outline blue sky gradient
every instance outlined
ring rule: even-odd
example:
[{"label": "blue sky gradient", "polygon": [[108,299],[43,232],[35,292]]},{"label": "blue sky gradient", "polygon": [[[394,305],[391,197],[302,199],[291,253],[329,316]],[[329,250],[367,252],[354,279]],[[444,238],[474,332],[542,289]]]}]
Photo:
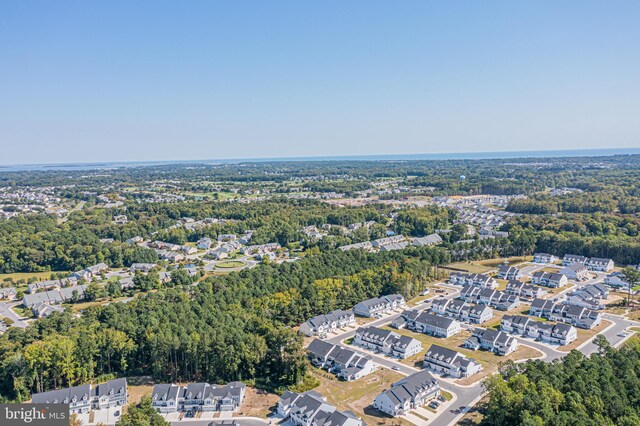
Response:
[{"label": "blue sky gradient", "polygon": [[0,164],[308,156],[633,147],[640,147],[640,1],[401,1],[157,1],[25,1],[0,1]]}]

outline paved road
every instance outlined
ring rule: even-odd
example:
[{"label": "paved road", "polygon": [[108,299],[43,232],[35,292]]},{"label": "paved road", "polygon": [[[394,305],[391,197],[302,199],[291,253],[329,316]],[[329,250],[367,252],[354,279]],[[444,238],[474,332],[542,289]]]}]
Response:
[{"label": "paved road", "polygon": [[11,307],[20,305],[22,303],[18,301],[19,302],[5,303],[0,303],[0,316],[12,319],[14,322],[12,326],[20,328],[27,328],[28,323],[19,317],[11,308]]},{"label": "paved road", "polygon": [[[179,426],[183,425],[194,426],[207,426],[213,422],[215,424],[219,424],[223,419],[208,420],[186,419],[184,420],[171,422],[171,426]],[[244,426],[262,426],[269,424],[269,420],[251,419],[231,418],[223,420],[233,420],[237,421],[239,425]]]},{"label": "paved road", "polygon": [[[448,426],[456,423],[463,415],[460,411],[476,404],[482,395],[482,388],[480,383],[470,386],[461,386],[442,380],[440,384],[442,389],[456,395],[456,400],[447,409],[440,412],[429,424],[437,426]],[[618,335],[630,326],[639,326],[640,322],[631,321],[616,315],[604,314],[603,317],[614,324],[602,333],[615,348],[627,338]],[[394,359],[367,351],[363,351],[372,356],[377,364],[390,369],[395,366],[395,370],[402,374],[409,375],[420,370],[403,364]],[[567,352],[561,352],[547,345],[523,339],[522,343],[534,347],[547,356],[543,359],[548,362],[567,356]],[[338,335],[329,336],[326,340],[334,344],[339,344],[344,340],[354,336],[356,330],[350,330]],[[373,326],[380,326],[390,323],[401,316],[399,312],[381,319],[377,319],[367,324]],[[578,349],[586,356],[598,350],[591,340]],[[440,285],[457,291],[443,297],[450,298],[456,298],[460,291],[459,287],[452,286],[445,284]],[[431,303],[421,303],[415,309],[423,310],[429,307]],[[581,286],[590,283],[597,282],[598,278],[594,278],[586,282],[578,284]],[[463,325],[466,329],[471,326]]]}]

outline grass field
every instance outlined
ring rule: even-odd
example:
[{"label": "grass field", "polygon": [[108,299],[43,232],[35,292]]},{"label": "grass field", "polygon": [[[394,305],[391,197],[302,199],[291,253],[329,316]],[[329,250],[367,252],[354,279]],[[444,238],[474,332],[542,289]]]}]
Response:
[{"label": "grass field", "polygon": [[246,264],[245,262],[239,261],[229,260],[231,261],[224,261],[216,264],[215,266],[219,268],[237,268],[245,266]]},{"label": "grass field", "polygon": [[384,328],[412,337],[418,340],[422,343],[423,349],[421,352],[400,362],[418,368],[422,368],[422,363],[424,355],[430,346],[434,344],[454,350],[470,358],[474,358],[481,364],[483,368],[479,373],[468,378],[458,380],[459,384],[467,385],[477,381],[496,371],[500,362],[511,360],[515,361],[539,357],[543,354],[533,348],[522,345],[514,352],[506,356],[499,356],[490,352],[481,350],[475,351],[468,349],[462,347],[463,343],[472,335],[471,331],[465,330],[458,334],[447,339],[438,338],[419,333],[415,333],[409,330],[396,330],[386,326]]},{"label": "grass field", "polygon": [[402,419],[389,417],[374,409],[371,405],[376,395],[389,388],[393,382],[400,380],[403,376],[391,370],[382,368],[356,381],[350,382],[341,381],[325,371],[315,368],[311,368],[311,374],[321,382],[314,390],[327,397],[329,403],[335,405],[342,410],[350,410],[361,416],[368,425],[411,425]]},{"label": "grass field", "polygon": [[[46,271],[44,272],[30,272],[20,273],[0,274],[0,283],[7,279],[12,279],[14,282],[22,279],[27,280],[30,278],[35,278],[40,281],[43,280],[49,280],[53,271]],[[61,272],[71,273],[67,271],[63,271]],[[55,272],[60,272],[59,270]]]},{"label": "grass field", "polygon": [[578,347],[612,324],[611,322],[606,320],[602,320],[601,324],[597,327],[593,329],[589,330],[582,329],[578,328],[578,335],[577,339],[568,345],[558,347],[558,349],[562,351],[569,351]]},{"label": "grass field", "polygon": [[453,271],[461,270],[470,273],[485,273],[493,269],[488,267],[465,262],[457,262],[445,266],[442,269],[452,268],[452,272]]}]

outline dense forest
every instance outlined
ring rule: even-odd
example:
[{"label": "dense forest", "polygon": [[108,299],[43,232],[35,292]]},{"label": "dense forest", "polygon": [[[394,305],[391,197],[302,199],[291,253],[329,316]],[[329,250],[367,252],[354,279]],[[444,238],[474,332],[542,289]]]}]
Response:
[{"label": "dense forest", "polygon": [[634,337],[618,350],[611,348],[604,337],[597,337],[600,351],[587,357],[575,350],[558,362],[531,361],[518,365],[510,363],[502,367],[501,374],[489,377],[484,384],[490,398],[485,407],[485,414],[482,424],[497,426],[566,426],[570,425],[591,426],[635,426],[640,424],[640,339]]},{"label": "dense forest", "polygon": [[157,380],[223,382],[240,379],[272,390],[297,383],[305,376],[306,366],[301,337],[291,328],[312,316],[338,308],[349,308],[359,301],[384,294],[397,292],[409,297],[416,295],[433,276],[433,266],[447,263],[451,259],[445,250],[433,248],[416,249],[374,254],[358,250],[346,252],[336,251],[307,255],[298,262],[270,265],[206,279],[197,285],[162,289],[137,298],[128,303],[116,303],[88,309],[79,317],[66,312],[54,314],[24,329],[12,328],[0,337],[0,393],[5,400],[26,400],[31,392],[88,382],[103,375],[151,375]]}]

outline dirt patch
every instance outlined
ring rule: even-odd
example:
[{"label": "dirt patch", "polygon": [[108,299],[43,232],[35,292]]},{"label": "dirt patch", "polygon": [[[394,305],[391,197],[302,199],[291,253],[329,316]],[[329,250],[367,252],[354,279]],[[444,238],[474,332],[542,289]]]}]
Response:
[{"label": "dirt patch", "polygon": [[279,399],[278,395],[262,390],[248,387],[246,391],[245,398],[238,414],[240,416],[257,417],[264,418],[274,410]]},{"label": "dirt patch", "polygon": [[314,390],[326,397],[329,402],[342,410],[350,410],[361,416],[368,425],[411,425],[409,423],[400,419],[390,417],[374,409],[372,405],[373,401],[378,394],[387,389],[396,381],[400,380],[404,376],[385,368],[380,368],[373,373],[353,382],[341,381],[334,377],[323,374],[322,370],[311,368],[311,374],[319,380],[320,384]]},{"label": "dirt patch", "polygon": [[600,325],[590,330],[578,329],[578,335],[577,339],[568,345],[558,347],[558,350],[563,351],[570,351],[573,349],[575,349],[585,342],[593,337],[612,324],[609,320],[602,320]]}]

